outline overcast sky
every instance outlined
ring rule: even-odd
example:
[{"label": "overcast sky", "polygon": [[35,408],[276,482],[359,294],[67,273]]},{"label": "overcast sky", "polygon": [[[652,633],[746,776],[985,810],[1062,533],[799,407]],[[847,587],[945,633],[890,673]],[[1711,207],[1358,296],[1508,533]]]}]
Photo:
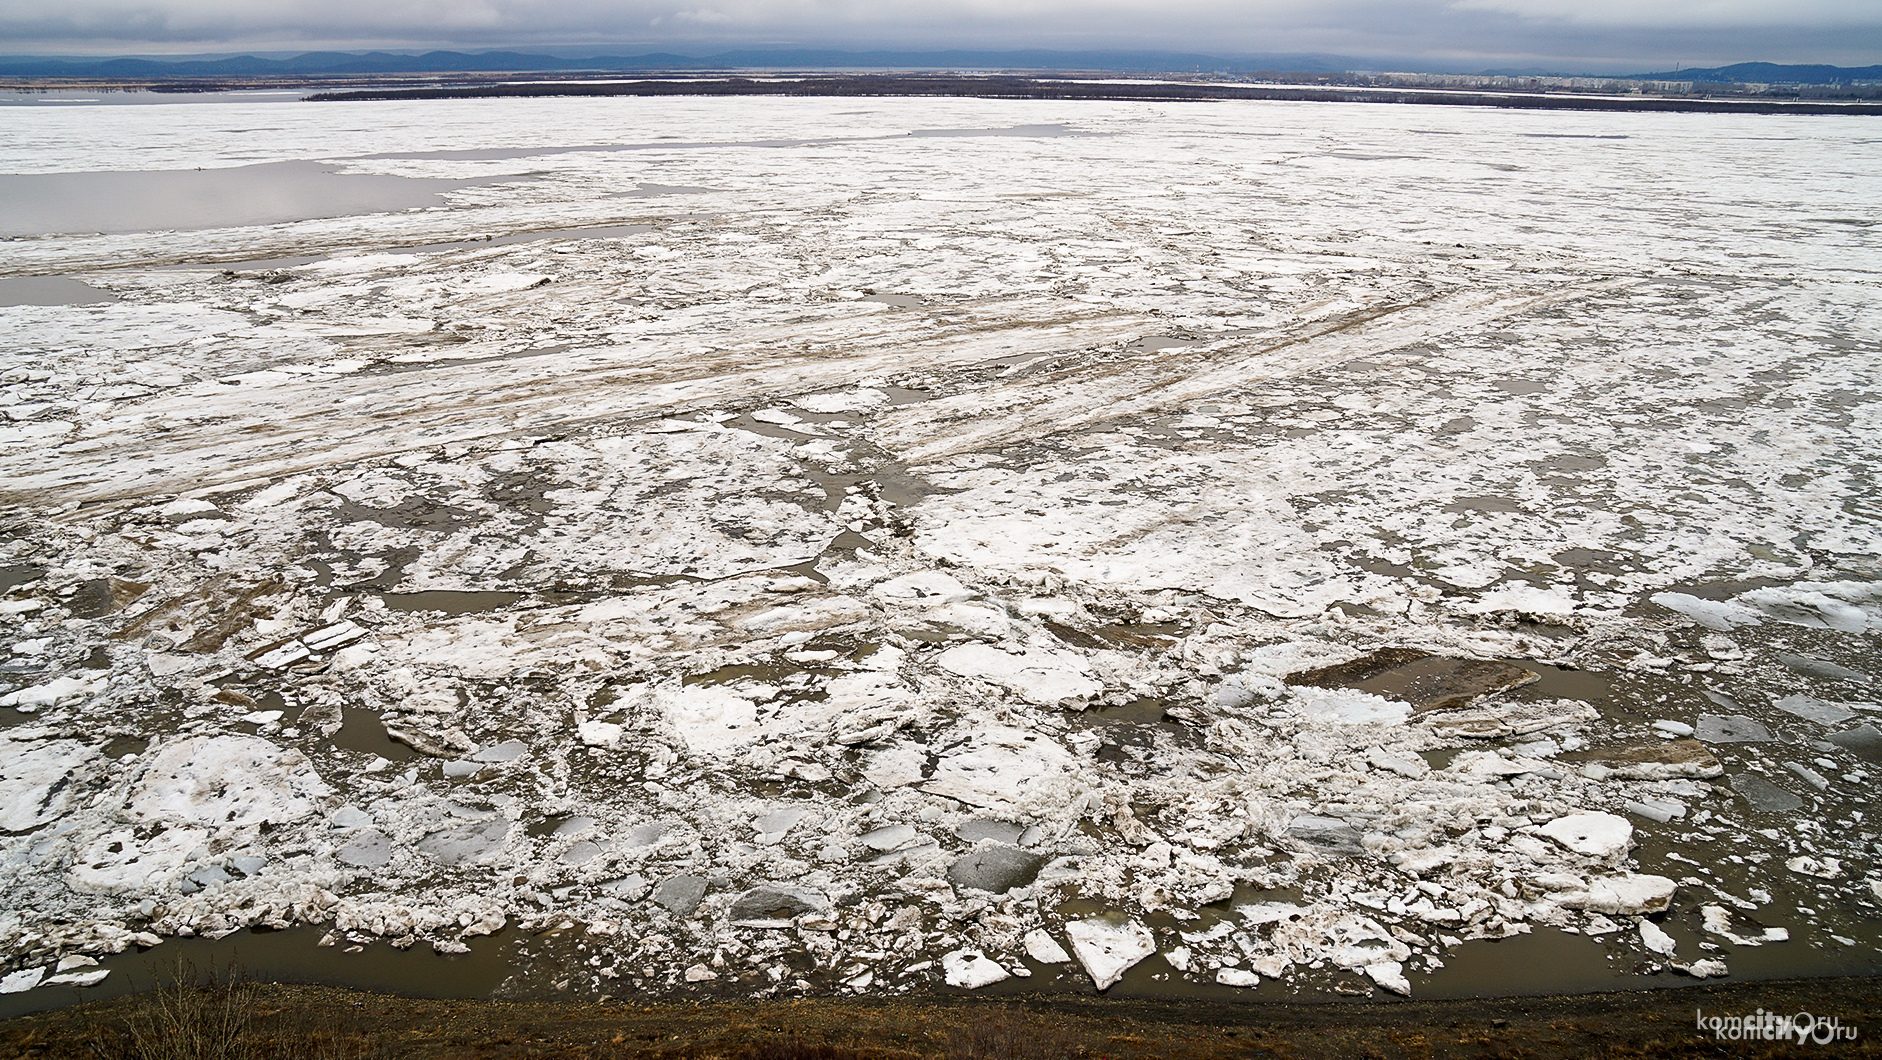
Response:
[{"label": "overcast sky", "polygon": [[1320,53],[1362,57],[1420,58],[1466,71],[1492,66],[1538,66],[1615,72],[1760,60],[1865,65],[1882,63],[1882,0],[920,0],[243,0],[0,0],[0,53],[130,54],[380,48],[592,48],[599,52],[630,53],[661,49],[698,53],[739,46],[1173,49],[1225,56],[1266,53]]}]

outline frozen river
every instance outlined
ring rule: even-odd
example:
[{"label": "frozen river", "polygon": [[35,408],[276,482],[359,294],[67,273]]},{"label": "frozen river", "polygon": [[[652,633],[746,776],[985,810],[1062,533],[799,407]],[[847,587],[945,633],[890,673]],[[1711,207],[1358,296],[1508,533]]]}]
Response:
[{"label": "frozen river", "polygon": [[1872,468],[1882,445],[1882,126],[1875,118],[1536,113],[1350,104],[626,98],[320,104],[229,96],[173,104],[9,106],[0,135],[0,970],[1,1012],[128,988],[162,954],[236,955],[260,972],[465,994],[716,995],[1047,989],[1283,999],[1675,985],[1709,978],[1882,971],[1876,787],[1882,775],[1882,501]]}]

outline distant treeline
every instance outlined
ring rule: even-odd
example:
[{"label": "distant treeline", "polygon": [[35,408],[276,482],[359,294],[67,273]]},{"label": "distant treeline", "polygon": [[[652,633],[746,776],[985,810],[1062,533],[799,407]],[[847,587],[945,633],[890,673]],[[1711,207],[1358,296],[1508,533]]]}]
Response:
[{"label": "distant treeline", "polygon": [[1882,104],[1838,104],[1668,97],[1597,97],[1559,94],[1466,92],[1376,88],[1343,90],[1302,86],[1194,83],[1142,84],[1112,81],[1085,82],[1012,77],[888,76],[847,76],[773,80],[740,78],[647,80],[630,82],[537,82],[418,88],[380,88],[317,93],[308,98],[317,101],[351,101],[568,96],[942,96],[1013,99],[1122,100],[1154,101],[1263,100],[1458,105],[1507,108],[1633,111],[1671,111],[1770,114],[1882,114]]},{"label": "distant treeline", "polygon": [[1882,66],[1847,68],[1825,65],[1785,65],[1757,62],[1749,62],[1714,68],[1692,68],[1674,71],[1630,75],[1629,79],[1673,81],[1708,82],[1727,84],[1759,83],[1778,84],[1848,84],[1854,82],[1882,82]]},{"label": "distant treeline", "polygon": [[510,72],[659,72],[752,70],[919,69],[942,70],[1082,70],[1112,72],[1206,72],[1245,73],[1258,70],[1334,73],[1353,68],[1361,61],[1341,56],[1294,54],[1228,58],[1187,53],[1154,51],[956,50],[920,51],[849,51],[826,49],[745,49],[698,56],[663,53],[622,56],[569,57],[504,51],[480,52],[432,51],[421,54],[313,52],[282,59],[241,56],[213,59],[175,59],[119,58],[88,60],[0,57],[0,76],[44,78],[147,78],[299,77]]},{"label": "distant treeline", "polygon": [[[664,53],[572,57],[509,51],[467,52],[439,50],[416,54],[385,52],[311,52],[287,58],[268,58],[246,55],[218,58],[110,58],[88,59],[0,56],[0,76],[27,78],[160,79],[347,77],[386,75],[520,72],[679,72],[686,71],[891,69],[1245,74],[1262,72],[1331,73],[1381,69],[1381,63],[1402,71],[1445,72],[1411,60],[1379,60],[1327,54],[1266,54],[1229,57],[1168,51],[955,50],[849,51],[834,49],[743,49],[698,56]],[[1788,84],[1846,84],[1856,81],[1882,81],[1882,67],[1845,68],[1825,65],[1785,65],[1756,62],[1722,67],[1627,75],[1620,79]],[[1474,76],[1508,75],[1544,76],[1540,71],[1484,71]],[[1546,76],[1578,76],[1565,72]]]}]

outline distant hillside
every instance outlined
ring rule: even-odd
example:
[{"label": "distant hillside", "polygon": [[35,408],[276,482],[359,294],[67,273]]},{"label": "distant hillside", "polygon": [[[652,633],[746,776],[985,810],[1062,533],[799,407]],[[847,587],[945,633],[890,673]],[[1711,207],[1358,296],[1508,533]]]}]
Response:
[{"label": "distant hillside", "polygon": [[304,77],[355,75],[515,72],[634,72],[751,69],[897,68],[902,69],[1085,70],[1115,72],[1245,72],[1257,70],[1333,73],[1355,68],[1357,60],[1325,55],[1262,55],[1232,59],[1187,53],[1099,51],[850,51],[801,49],[733,50],[703,57],[658,53],[629,56],[568,57],[501,51],[474,53],[434,51],[421,54],[312,52],[284,60],[244,56],[216,59],[176,59],[115,58],[90,60],[0,57],[0,76],[51,78],[190,78],[255,76]]},{"label": "distant hillside", "polygon": [[1848,68],[1826,65],[1785,65],[1757,62],[1749,62],[1714,68],[1696,68],[1667,72],[1647,73],[1627,76],[1643,80],[1696,81],[1728,83],[1843,84],[1858,81],[1882,81],[1882,66]]}]

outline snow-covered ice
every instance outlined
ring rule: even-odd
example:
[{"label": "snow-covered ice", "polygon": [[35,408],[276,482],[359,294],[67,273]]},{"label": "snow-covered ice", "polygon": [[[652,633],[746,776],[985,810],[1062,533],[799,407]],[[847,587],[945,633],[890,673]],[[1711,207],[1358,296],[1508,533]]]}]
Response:
[{"label": "snow-covered ice", "polygon": [[[679,98],[376,103],[372,106],[231,103],[21,110],[0,134],[10,172],[184,170],[310,160],[352,174],[449,183],[436,207],[249,225],[8,238],[5,272],[79,278],[113,300],[0,310],[0,883],[0,993],[97,974],[61,960],[261,926],[320,925],[340,945],[516,946],[518,986],[776,994],[990,987],[1008,975],[1113,990],[1141,962],[1192,986],[1412,991],[1466,943],[1557,929],[1694,976],[1726,974],[1723,956],[1669,964],[1675,919],[1723,946],[1877,953],[1875,636],[1882,626],[1878,291],[1882,162],[1868,119],[1477,111],[1460,107]],[[1056,124],[1068,135],[970,135]]]}]

